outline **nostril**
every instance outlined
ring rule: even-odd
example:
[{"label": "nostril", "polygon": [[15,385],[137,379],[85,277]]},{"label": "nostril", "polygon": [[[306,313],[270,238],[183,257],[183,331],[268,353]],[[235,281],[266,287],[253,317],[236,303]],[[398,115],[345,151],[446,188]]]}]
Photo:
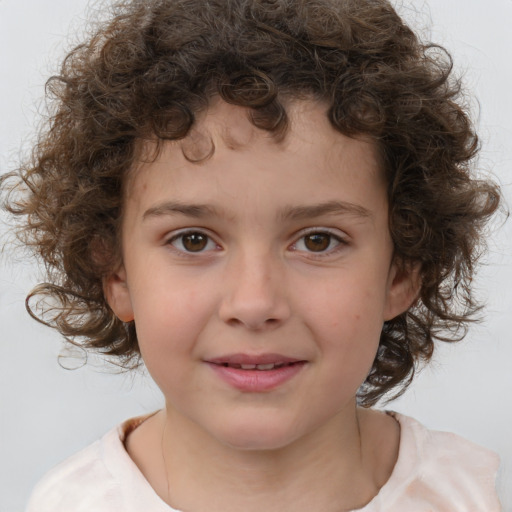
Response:
[{"label": "nostril", "polygon": [[275,318],[269,318],[260,322],[256,320],[252,322],[249,320],[244,320],[236,318],[230,318],[226,323],[231,326],[234,327],[244,326],[252,330],[258,331],[259,330],[263,330],[266,328],[277,326],[279,323],[279,319]]}]

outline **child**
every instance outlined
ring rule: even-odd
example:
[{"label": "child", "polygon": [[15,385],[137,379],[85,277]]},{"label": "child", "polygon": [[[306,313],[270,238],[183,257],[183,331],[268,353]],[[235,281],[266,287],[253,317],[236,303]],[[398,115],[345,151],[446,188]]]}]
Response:
[{"label": "child", "polygon": [[48,281],[35,289],[30,298],[50,304],[39,319],[57,328],[69,341],[117,358],[127,367],[142,359],[165,396],[166,407],[150,416],[130,420],[48,474],[33,493],[28,511],[255,511],[499,511],[494,485],[497,462],[495,455],[451,434],[429,431],[409,417],[370,409],[380,398],[399,395],[412,380],[416,363],[430,359],[435,341],[459,339],[477,307],[470,285],[485,223],[498,207],[500,194],[492,183],[474,180],[470,170],[478,143],[459,98],[458,83],[450,78],[450,59],[441,48],[423,46],[386,1],[278,0],[149,0],[119,3],[112,19],[67,57],[60,76],[49,80],[57,108],[28,165],[20,171],[8,207],[26,220],[21,235],[48,267]]}]

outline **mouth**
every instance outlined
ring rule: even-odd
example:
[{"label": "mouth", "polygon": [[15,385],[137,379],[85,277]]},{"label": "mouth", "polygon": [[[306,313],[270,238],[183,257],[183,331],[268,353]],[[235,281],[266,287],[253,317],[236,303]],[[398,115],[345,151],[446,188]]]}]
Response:
[{"label": "mouth", "polygon": [[288,357],[277,354],[267,354],[255,356],[243,354],[236,354],[212,359],[206,361],[218,376],[226,383],[242,392],[257,393],[270,391],[283,385],[302,372],[308,361]]},{"label": "mouth", "polygon": [[220,363],[213,363],[223,367],[230,368],[245,370],[270,371],[270,370],[279,369],[288,366],[293,366],[299,364],[304,363],[304,361],[296,361],[292,362],[281,362],[262,364],[241,364],[224,362]]},{"label": "mouth", "polygon": [[252,355],[248,354],[232,354],[209,359],[205,362],[227,368],[246,370],[268,371],[298,364],[305,363],[306,361],[278,354],[267,353],[267,354]]}]

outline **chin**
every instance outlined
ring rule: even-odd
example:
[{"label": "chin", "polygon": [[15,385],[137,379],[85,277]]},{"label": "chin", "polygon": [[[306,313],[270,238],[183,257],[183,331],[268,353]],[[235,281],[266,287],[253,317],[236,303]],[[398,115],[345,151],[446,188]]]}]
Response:
[{"label": "chin", "polygon": [[263,424],[260,417],[258,422],[240,422],[229,426],[225,425],[221,432],[217,432],[215,437],[225,445],[236,450],[249,451],[269,451],[282,449],[296,441],[300,436],[296,429],[289,425],[268,421]]}]

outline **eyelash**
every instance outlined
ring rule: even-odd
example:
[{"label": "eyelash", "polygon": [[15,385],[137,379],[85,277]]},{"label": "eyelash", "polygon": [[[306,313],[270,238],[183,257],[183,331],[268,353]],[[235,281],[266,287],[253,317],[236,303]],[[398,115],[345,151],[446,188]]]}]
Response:
[{"label": "eyelash", "polygon": [[[307,253],[309,257],[320,258],[330,256],[336,253],[349,243],[348,241],[338,233],[326,228],[309,228],[308,230],[302,231],[294,243],[290,246],[292,251],[297,252],[303,252]],[[214,240],[212,236],[200,229],[190,229],[176,233],[166,241],[166,245],[171,245],[177,254],[187,257],[193,255],[209,252],[212,249],[207,249],[208,245],[213,243],[217,250],[220,246]],[[297,249],[297,246],[302,240],[303,244],[307,236],[320,235],[329,237],[329,244],[327,249],[316,252],[302,249]],[[198,235],[206,238],[206,246],[200,250],[196,251],[187,250],[183,245],[183,238],[192,235]],[[182,247],[177,247],[174,243],[181,240]],[[332,245],[333,241],[337,243],[333,248],[328,249]]]},{"label": "eyelash", "polygon": [[199,235],[207,239],[206,243],[207,245],[212,243],[218,248],[219,246],[213,239],[209,234],[199,229],[190,229],[176,233],[166,241],[166,245],[172,246],[176,253],[182,256],[187,256],[205,253],[204,249],[197,251],[188,251],[185,247],[181,248],[176,247],[175,242],[181,240],[183,245],[184,237],[192,235]]},{"label": "eyelash", "polygon": [[[305,252],[310,258],[312,257],[317,259],[324,258],[337,254],[341,250],[348,244],[347,239],[342,236],[339,232],[331,230],[327,228],[309,228],[306,230],[301,232],[296,242],[292,243],[292,250],[298,252]],[[304,243],[307,236],[320,235],[329,237],[329,248],[335,240],[336,245],[332,248],[316,252],[312,251],[297,249],[297,245],[301,242]]]}]

